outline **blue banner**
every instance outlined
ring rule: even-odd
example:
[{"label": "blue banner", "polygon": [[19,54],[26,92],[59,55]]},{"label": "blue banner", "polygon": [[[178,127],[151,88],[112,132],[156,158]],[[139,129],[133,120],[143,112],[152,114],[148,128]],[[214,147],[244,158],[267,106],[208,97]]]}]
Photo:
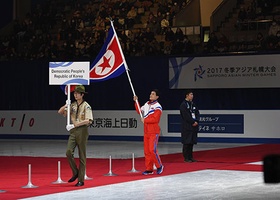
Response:
[{"label": "blue banner", "polygon": [[[199,133],[218,133],[216,134],[223,133],[245,134],[244,133],[244,115],[242,114],[201,114],[200,116],[199,129]],[[168,132],[171,132],[176,133],[181,132],[181,119],[179,114],[169,114],[168,117]]]}]

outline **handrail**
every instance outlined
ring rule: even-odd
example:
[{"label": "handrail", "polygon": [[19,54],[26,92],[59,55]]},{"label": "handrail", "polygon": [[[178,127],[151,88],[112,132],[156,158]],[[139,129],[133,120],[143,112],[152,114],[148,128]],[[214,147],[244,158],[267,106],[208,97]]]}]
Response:
[{"label": "handrail", "polygon": [[184,12],[184,11],[189,5],[192,1],[195,1],[193,0],[187,0],[186,3],[186,7],[184,9],[180,9],[179,12],[176,13],[173,19],[173,26],[175,23],[175,19],[178,17],[176,16],[180,16],[180,14]]},{"label": "handrail", "polygon": [[173,25],[178,25],[182,26],[191,25],[200,25],[200,20],[199,5],[199,1],[201,0],[189,0],[185,8],[180,10],[173,18]]},{"label": "handrail", "polygon": [[211,16],[210,23],[210,28],[211,32],[217,30],[217,28],[221,23],[228,15],[236,6],[237,4],[237,0],[225,0],[220,3],[220,4],[213,12]]},{"label": "handrail", "polygon": [[183,11],[193,0],[187,0],[186,3],[186,7],[183,9],[181,9],[178,13],[177,12],[175,16],[180,13],[183,12]]}]

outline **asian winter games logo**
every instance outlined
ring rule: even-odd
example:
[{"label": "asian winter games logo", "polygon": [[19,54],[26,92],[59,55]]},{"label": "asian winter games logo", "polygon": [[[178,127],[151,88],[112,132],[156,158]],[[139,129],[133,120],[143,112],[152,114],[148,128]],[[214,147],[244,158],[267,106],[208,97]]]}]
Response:
[{"label": "asian winter games logo", "polygon": [[205,73],[205,69],[204,71],[203,66],[199,65],[199,67],[195,68],[194,69],[194,81],[197,81],[197,79],[203,79],[203,74]]}]

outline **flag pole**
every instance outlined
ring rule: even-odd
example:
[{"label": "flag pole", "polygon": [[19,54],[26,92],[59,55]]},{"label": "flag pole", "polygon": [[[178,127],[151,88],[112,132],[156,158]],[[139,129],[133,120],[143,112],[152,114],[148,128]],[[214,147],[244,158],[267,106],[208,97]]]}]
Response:
[{"label": "flag pole", "polygon": [[[117,40],[118,45],[120,48],[120,52],[123,59],[126,71],[127,76],[132,90],[133,96],[137,96],[136,95],[131,79],[128,71],[129,70],[125,59],[124,58],[123,51],[122,53],[121,45],[120,45],[118,37],[116,37],[116,42]],[[136,100],[137,107],[139,111],[140,117],[143,118],[143,115],[142,115],[138,100]],[[113,22],[114,21],[110,20],[111,24],[111,26],[115,35],[117,36],[117,35],[114,28]]]},{"label": "flag pole", "polygon": [[70,125],[70,106],[71,102],[70,95],[70,89],[71,85],[69,83],[67,86],[67,102],[66,100],[67,104],[67,125]]}]

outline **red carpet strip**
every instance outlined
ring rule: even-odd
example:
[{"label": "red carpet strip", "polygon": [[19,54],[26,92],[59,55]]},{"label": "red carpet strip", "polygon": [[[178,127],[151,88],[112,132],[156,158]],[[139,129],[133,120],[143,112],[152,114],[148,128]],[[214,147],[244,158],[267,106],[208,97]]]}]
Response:
[{"label": "red carpet strip", "polygon": [[[215,150],[200,151],[194,153],[195,158],[200,162],[192,163],[184,163],[183,158],[181,153],[164,155],[160,156],[165,167],[163,174],[159,175],[156,174],[144,176],[140,173],[128,173],[132,168],[132,159],[112,159],[112,172],[118,176],[103,176],[109,172],[109,159],[87,159],[87,176],[93,178],[93,180],[86,180],[84,187],[75,187],[76,182],[63,184],[51,184],[58,179],[58,161],[61,161],[61,179],[67,182],[72,175],[67,163],[66,158],[27,157],[9,156],[4,156],[0,157],[1,168],[0,186],[0,190],[5,190],[5,193],[0,193],[0,200],[6,200],[24,198],[67,191],[112,184],[169,175],[208,169],[223,170],[259,171],[262,171],[262,165],[247,164],[254,162],[262,161],[264,156],[271,154],[280,154],[280,144],[265,144],[261,145],[256,145],[232,148],[228,148]],[[135,158],[135,170],[144,171],[144,158]],[[28,165],[31,164],[31,183],[39,188],[21,188],[28,184]]]}]

